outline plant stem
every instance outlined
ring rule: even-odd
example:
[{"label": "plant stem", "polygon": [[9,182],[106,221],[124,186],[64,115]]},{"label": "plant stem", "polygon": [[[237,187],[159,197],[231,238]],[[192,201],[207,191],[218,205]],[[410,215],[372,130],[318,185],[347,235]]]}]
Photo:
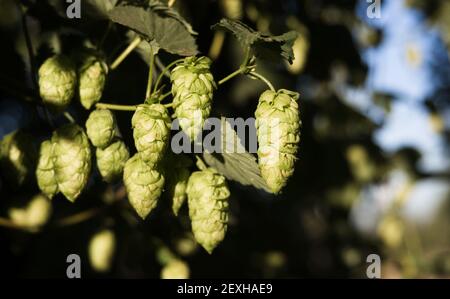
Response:
[{"label": "plant stem", "polygon": [[116,69],[125,58],[139,45],[142,40],[139,36],[137,37],[134,38],[134,39],[128,46],[114,61],[111,65],[110,68],[112,70]]},{"label": "plant stem", "polygon": [[167,108],[169,107],[173,107],[174,105],[174,103],[171,103],[167,104],[162,105]]},{"label": "plant stem", "polygon": [[220,85],[226,82],[236,76],[244,72],[245,70],[245,68],[241,68],[243,67],[240,68],[227,76],[219,81],[218,84]]},{"label": "plant stem", "polygon": [[199,169],[200,170],[206,170],[208,168],[206,164],[204,162],[199,155],[196,155],[196,159],[197,159],[196,165]]},{"label": "plant stem", "polygon": [[96,106],[97,108],[102,109],[106,109],[122,111],[135,111],[138,107],[138,105],[123,105],[115,104],[101,103],[97,103]]},{"label": "plant stem", "polygon": [[269,80],[260,74],[256,72],[252,71],[254,72],[249,73],[249,76],[254,77],[264,82],[272,91],[276,91],[274,87]]},{"label": "plant stem", "polygon": [[159,99],[160,103],[162,101],[167,97],[173,93],[170,91],[162,95]]},{"label": "plant stem", "polygon": [[113,22],[109,21],[106,29],[103,35],[97,45],[97,50],[100,50],[104,43],[112,27],[112,23]]},{"label": "plant stem", "polygon": [[168,72],[171,67],[178,63],[183,61],[185,59],[178,59],[172,62],[168,65],[162,70],[160,75],[159,75],[155,84],[154,91],[155,92],[159,86],[160,82],[161,81],[163,76]]},{"label": "plant stem", "polygon": [[64,111],[64,117],[69,120],[72,124],[76,122],[75,121],[74,119],[70,114],[70,113],[66,111],[65,113]]},{"label": "plant stem", "polygon": [[208,53],[209,57],[211,57],[212,60],[216,60],[220,54],[222,50],[225,38],[225,32],[220,30],[219,30],[214,33],[213,40],[212,42]]},{"label": "plant stem", "polygon": [[150,57],[149,68],[148,81],[147,86],[145,99],[148,100],[150,97],[152,88],[153,76],[154,59],[154,55],[152,47],[150,50]]}]

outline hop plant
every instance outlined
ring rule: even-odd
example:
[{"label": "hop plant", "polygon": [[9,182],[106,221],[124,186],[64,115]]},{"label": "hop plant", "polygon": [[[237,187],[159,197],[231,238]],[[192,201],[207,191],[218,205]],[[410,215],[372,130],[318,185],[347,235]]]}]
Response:
[{"label": "hop plant", "polygon": [[190,139],[194,140],[201,131],[206,119],[210,114],[214,89],[216,88],[216,84],[210,70],[211,60],[206,57],[188,57],[174,68],[171,73],[172,91],[174,97],[175,115],[180,122],[180,126]]},{"label": "hop plant", "polygon": [[93,105],[99,101],[102,95],[105,84],[107,73],[108,71],[106,63],[100,59],[96,56],[91,54],[82,55],[81,65],[78,70],[79,80],[79,93],[80,101],[83,107],[89,110]]},{"label": "hop plant", "polygon": [[128,149],[123,141],[119,140],[104,148],[105,149],[97,148],[96,150],[97,166],[103,179],[107,182],[112,182],[116,180],[121,176],[126,162],[129,158],[129,153]]},{"label": "hop plant", "polygon": [[136,148],[139,153],[141,160],[150,164],[155,164],[161,161],[162,159],[170,137],[171,120],[166,108],[160,104],[153,104],[149,105],[142,105],[138,107],[132,118],[133,134]]},{"label": "hop plant", "polygon": [[48,58],[41,66],[39,70],[39,88],[41,97],[44,103],[50,108],[55,111],[64,110],[69,104],[75,93],[77,82],[76,66],[69,58],[63,55],[55,55],[55,56]]},{"label": "hop plant", "polygon": [[141,218],[145,219],[147,216],[156,205],[159,198],[163,190],[165,180],[163,175],[155,165],[152,167],[150,166],[142,160],[140,154],[136,154],[127,161],[124,168],[123,177],[124,182],[127,192],[129,201]]},{"label": "hop plant", "polygon": [[0,166],[5,178],[14,186],[20,186],[25,182],[34,169],[36,157],[36,153],[34,145],[31,140],[30,136],[20,131],[15,131],[5,136],[0,144]]},{"label": "hop plant", "polygon": [[177,215],[181,207],[187,198],[186,189],[190,174],[189,168],[192,163],[190,159],[183,155],[170,155],[170,166],[172,170],[168,173],[167,191],[172,201],[172,209],[174,214]]},{"label": "hop plant", "polygon": [[294,171],[294,166],[300,138],[300,125],[301,125],[297,101],[299,97],[298,93],[282,89],[276,92],[269,90],[265,91],[260,97],[258,106],[255,112],[257,133],[259,146],[258,149],[259,166],[263,177],[271,191],[276,194],[286,185],[287,181]]},{"label": "hop plant", "polygon": [[41,144],[41,148],[38,168],[36,172],[38,184],[42,192],[51,197],[59,191],[70,201],[74,202],[84,188],[88,180],[91,166],[91,152],[88,139],[82,128],[75,124],[68,124],[59,128],[54,132],[50,141],[46,141]]},{"label": "hop plant", "polygon": [[190,275],[190,271],[189,267],[186,263],[181,260],[177,259],[173,259],[164,266],[161,271],[160,277],[163,279],[188,279]]},{"label": "hop plant", "polygon": [[110,270],[112,263],[115,251],[116,243],[116,238],[114,232],[111,230],[105,229],[95,234],[91,239],[89,243],[88,250],[88,254],[90,263],[93,269],[99,272],[106,272]]},{"label": "hop plant", "polygon": [[116,134],[116,123],[114,115],[110,110],[104,109],[98,109],[91,112],[86,122],[86,128],[87,134],[90,140],[94,146],[100,148],[104,148],[108,146],[113,140]]},{"label": "hop plant", "polygon": [[53,158],[53,148],[54,144],[49,140],[45,140],[47,141],[42,142],[40,147],[39,158],[36,173],[37,182],[40,189],[47,197],[51,199],[55,195],[59,192]]},{"label": "hop plant", "polygon": [[224,238],[226,233],[228,220],[228,198],[230,194],[224,177],[211,168],[205,170],[192,173],[189,179],[187,187],[187,191],[189,210],[189,214],[191,219],[194,236],[198,243],[202,245],[210,255],[216,247]]}]

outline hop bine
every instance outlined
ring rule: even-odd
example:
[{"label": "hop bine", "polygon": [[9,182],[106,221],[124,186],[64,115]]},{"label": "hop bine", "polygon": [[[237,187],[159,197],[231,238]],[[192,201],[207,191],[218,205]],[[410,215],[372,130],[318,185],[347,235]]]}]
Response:
[{"label": "hop bine", "polygon": [[69,201],[74,202],[82,191],[87,183],[90,172],[91,164],[91,152],[88,139],[82,128],[75,124],[68,124],[59,128],[54,132],[50,141],[45,141],[41,144],[41,148],[37,171],[36,172],[38,184],[43,193],[52,198],[59,190]]},{"label": "hop bine", "polygon": [[100,100],[102,95],[105,84],[107,74],[108,70],[106,63],[95,55],[85,53],[81,57],[81,65],[78,69],[79,81],[79,95],[80,101],[83,107],[89,110],[92,106]]},{"label": "hop bine", "polygon": [[132,118],[133,135],[136,148],[140,156],[141,160],[151,165],[155,164],[161,161],[163,157],[169,141],[170,136],[171,120],[166,108],[160,104],[151,104],[149,105],[142,105],[138,107]]},{"label": "hop bine", "polygon": [[226,233],[228,220],[228,198],[230,194],[225,178],[210,167],[205,170],[194,172],[190,177],[188,182],[187,189],[189,212],[192,224],[192,229],[196,240],[204,247],[207,252],[211,254],[216,247],[224,238]]},{"label": "hop bine", "polygon": [[151,167],[141,159],[139,154],[136,154],[127,161],[124,168],[123,177],[124,182],[127,192],[129,201],[141,218],[145,219],[147,216],[156,205],[159,198],[163,190],[165,178],[164,177],[157,167]]},{"label": "hop bine", "polygon": [[63,55],[56,55],[47,59],[41,66],[39,70],[39,85],[40,95],[43,101],[48,107],[54,111],[60,111],[65,109],[69,104],[75,93],[77,82],[77,73],[75,64],[67,57]]},{"label": "hop bine", "polygon": [[269,90],[265,91],[260,97],[258,106],[255,112],[257,133],[259,146],[258,151],[259,165],[262,176],[273,193],[277,194],[286,185],[287,181],[294,171],[294,166],[300,138],[300,127],[301,123],[299,113],[298,104],[297,102],[300,94],[282,89],[276,92]]},{"label": "hop bine", "polygon": [[104,148],[105,149],[97,148],[96,150],[97,166],[103,179],[107,182],[113,182],[117,180],[121,176],[126,162],[129,158],[129,153],[128,149],[123,141],[119,140]]},{"label": "hop bine", "polygon": [[206,57],[188,57],[174,68],[171,73],[172,93],[174,97],[175,115],[178,119],[181,127],[191,140],[194,140],[201,131],[206,119],[210,114],[214,89],[216,88],[216,84],[210,71],[211,60]]},{"label": "hop bine", "polygon": [[104,148],[108,146],[113,140],[117,133],[115,117],[111,111],[106,109],[98,109],[91,112],[86,122],[86,126],[87,134],[89,138],[94,146],[100,148]]}]

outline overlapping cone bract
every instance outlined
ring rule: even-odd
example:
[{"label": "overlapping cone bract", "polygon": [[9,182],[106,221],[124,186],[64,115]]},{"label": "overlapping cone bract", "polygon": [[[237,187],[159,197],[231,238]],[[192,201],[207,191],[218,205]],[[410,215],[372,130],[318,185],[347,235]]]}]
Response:
[{"label": "overlapping cone bract", "polygon": [[188,57],[174,68],[171,73],[172,93],[174,97],[175,111],[175,115],[180,123],[180,127],[193,141],[201,131],[204,123],[210,114],[213,96],[213,92],[216,86],[213,76],[210,71],[211,60],[206,57]]},{"label": "overlapping cone bract", "polygon": [[47,197],[51,198],[58,193],[58,186],[53,159],[53,148],[54,144],[50,140],[46,140],[41,143],[40,147],[39,158],[36,173],[37,182],[40,189]]},{"label": "overlapping cone bract", "polygon": [[257,133],[259,146],[258,151],[259,164],[262,176],[273,193],[279,193],[286,184],[289,177],[293,174],[300,137],[300,125],[301,125],[297,100],[299,96],[297,93],[282,89],[277,92],[269,90],[264,92],[260,97],[258,106],[255,112]]},{"label": "overlapping cone bract", "polygon": [[155,164],[161,161],[163,157],[169,141],[171,125],[171,120],[166,108],[160,104],[153,104],[149,105],[142,105],[138,107],[132,118],[133,135],[136,148],[142,160],[149,164]]},{"label": "overlapping cone bract", "polygon": [[24,133],[21,131],[14,131],[3,138],[0,143],[0,166],[5,179],[7,180],[16,187],[21,185],[29,178],[29,174],[32,173],[35,165],[36,151],[29,135]]},{"label": "overlapping cone bract", "polygon": [[41,66],[39,70],[39,85],[40,95],[44,103],[53,110],[57,111],[64,110],[69,104],[75,93],[77,82],[77,74],[75,65],[67,56],[61,55],[55,55],[47,59]]},{"label": "overlapping cone bract", "polygon": [[103,179],[107,182],[112,182],[116,180],[121,177],[126,162],[129,158],[129,153],[128,149],[123,141],[119,140],[104,148],[105,149],[97,148],[96,150],[97,166]]},{"label": "overlapping cone bract", "polygon": [[100,148],[104,148],[109,145],[112,141],[116,134],[116,125],[115,118],[113,114],[110,110],[104,109],[97,109],[91,112],[86,122],[86,128],[87,134],[89,138],[94,146]]},{"label": "overlapping cone bract", "polygon": [[86,54],[82,56],[81,66],[78,68],[79,82],[79,95],[81,104],[84,108],[89,109],[96,103],[100,100],[102,95],[105,84],[108,69],[107,68],[106,63],[94,55],[90,54]]},{"label": "overlapping cone bract", "polygon": [[159,198],[163,190],[165,180],[160,170],[154,166],[150,166],[141,159],[139,154],[136,154],[127,161],[124,168],[123,177],[124,182],[127,192],[129,201],[141,218],[145,219],[146,217],[156,205]]},{"label": "overlapping cone bract", "polygon": [[68,200],[74,202],[84,188],[88,180],[91,167],[91,151],[88,139],[82,128],[75,124],[69,124],[61,127],[54,132],[52,138],[52,142],[54,143],[53,152],[53,158],[57,182],[59,190]]},{"label": "overlapping cone bract", "polygon": [[187,189],[189,212],[192,224],[192,229],[195,238],[205,249],[208,253],[212,253],[214,249],[224,238],[226,233],[228,220],[228,198],[230,194],[225,178],[213,169],[209,168],[205,170],[192,173],[189,179]]}]

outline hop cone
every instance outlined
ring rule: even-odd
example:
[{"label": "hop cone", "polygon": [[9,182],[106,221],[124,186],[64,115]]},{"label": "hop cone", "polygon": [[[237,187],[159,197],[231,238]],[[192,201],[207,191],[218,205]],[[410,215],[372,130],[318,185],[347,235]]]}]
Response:
[{"label": "hop cone", "polygon": [[101,60],[94,55],[90,54],[86,54],[82,56],[81,65],[78,70],[79,78],[79,93],[80,101],[83,107],[89,110],[92,106],[99,101],[102,95],[105,83],[108,69],[105,62]]},{"label": "hop cone", "polygon": [[146,217],[156,205],[157,201],[161,194],[164,186],[164,178],[160,171],[156,168],[151,167],[141,159],[139,154],[136,154],[126,162],[123,175],[124,183],[127,190],[129,201],[141,218],[145,219]]},{"label": "hop cone", "polygon": [[259,164],[262,176],[273,193],[278,193],[286,184],[289,177],[293,174],[297,151],[300,138],[300,124],[301,126],[297,101],[299,96],[297,93],[282,89],[277,92],[269,90],[264,92],[260,97],[258,106],[255,112],[257,133],[259,146],[258,151]]},{"label": "hop cone", "polygon": [[91,112],[86,122],[86,126],[87,134],[89,138],[94,146],[100,148],[104,148],[109,145],[112,141],[116,134],[116,125],[115,118],[113,114],[110,110],[104,109],[98,109]]},{"label": "hop cone", "polygon": [[201,131],[204,123],[206,119],[210,114],[213,95],[213,92],[216,87],[213,77],[210,71],[211,60],[206,57],[188,57],[180,64],[175,67],[171,72],[172,92],[174,96],[175,111],[175,115],[178,119],[181,127],[185,133],[189,136],[193,141]]},{"label": "hop cone", "polygon": [[47,197],[51,198],[58,193],[58,184],[57,182],[53,159],[53,148],[54,144],[49,140],[48,140],[41,143],[38,163],[36,171],[36,176],[38,185],[40,189]]},{"label": "hop cone", "polygon": [[40,94],[44,103],[52,109],[56,111],[64,110],[69,104],[74,95],[77,82],[77,77],[76,68],[73,62],[67,57],[63,55],[56,55],[47,59],[41,66],[39,70],[39,84]]},{"label": "hop cone", "polygon": [[230,194],[225,178],[210,168],[206,169],[208,170],[193,172],[189,179],[187,189],[189,212],[192,224],[192,229],[196,240],[206,249],[208,253],[212,253],[214,249],[224,238],[227,230],[228,214],[228,198]]},{"label": "hop cone", "polygon": [[170,137],[171,120],[165,107],[160,104],[153,104],[149,105],[143,105],[138,107],[132,118],[133,134],[136,148],[139,153],[141,159],[145,162],[150,164],[155,164],[162,159]]},{"label": "hop cone", "polygon": [[173,259],[167,264],[162,268],[161,273],[160,275],[161,279],[188,279],[190,275],[190,270],[188,264],[187,264],[181,260],[177,259]]},{"label": "hop cone", "polygon": [[36,151],[34,145],[31,140],[30,136],[20,131],[16,131],[9,134],[4,137],[0,144],[0,164],[3,175],[12,185],[17,186],[21,185],[29,178],[29,174],[33,171],[35,165],[36,155]]},{"label": "hop cone", "polygon": [[54,132],[52,138],[52,142],[54,143],[53,152],[53,158],[55,170],[59,191],[64,194],[66,198],[72,202],[74,202],[84,188],[88,180],[91,166],[91,151],[88,139],[82,128],[75,124],[69,124],[61,127]]},{"label": "hop cone", "polygon": [[116,243],[116,238],[114,232],[110,230],[105,229],[95,234],[91,239],[89,243],[88,249],[89,259],[92,268],[99,272],[106,272],[110,270],[112,263],[115,251]]},{"label": "hop cone", "polygon": [[51,203],[48,198],[41,194],[38,194],[31,199],[25,207],[13,207],[8,211],[9,217],[13,223],[19,226],[27,229],[31,231],[38,231],[41,227],[47,223],[50,218],[52,211],[52,207]]},{"label": "hop cone", "polygon": [[126,162],[129,158],[129,152],[124,142],[119,140],[110,145],[104,149],[97,148],[96,150],[97,166],[103,179],[107,182],[112,182],[116,180],[121,176]]},{"label": "hop cone", "polygon": [[186,191],[187,184],[190,174],[189,168],[192,163],[190,159],[183,155],[171,155],[170,158],[171,162],[170,167],[171,171],[168,171],[168,183],[167,189],[169,196],[172,200],[172,209],[175,215],[178,215],[179,210],[185,201],[187,196]]}]

